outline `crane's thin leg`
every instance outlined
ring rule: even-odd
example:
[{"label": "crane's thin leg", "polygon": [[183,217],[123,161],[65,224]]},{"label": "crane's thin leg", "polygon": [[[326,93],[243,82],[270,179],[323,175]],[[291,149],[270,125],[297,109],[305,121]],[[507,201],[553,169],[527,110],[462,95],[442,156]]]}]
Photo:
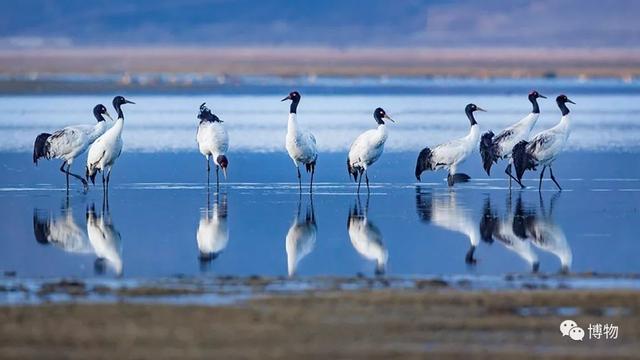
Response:
[{"label": "crane's thin leg", "polygon": [[553,167],[549,166],[550,172],[550,176],[553,181],[560,191],[562,191],[562,189],[558,182],[556,180],[553,174],[552,168]]},{"label": "crane's thin leg", "polygon": [[65,173],[66,177],[66,188],[67,194],[69,191],[69,172],[66,170],[65,169],[66,161],[64,161],[61,166],[60,169],[61,172]]},{"label": "crane's thin leg", "polygon": [[366,183],[367,187],[367,191],[368,195],[370,194],[369,181],[368,176],[368,172],[366,169],[364,173],[365,175]]},{"label": "crane's thin leg", "polygon": [[512,179],[516,181],[521,187],[521,188],[525,188],[525,187],[521,182],[512,175],[512,166],[510,162],[509,164],[505,170],[505,172],[509,177],[509,187],[511,190],[511,181]]},{"label": "crane's thin leg", "polygon": [[216,192],[219,192],[219,167],[220,166],[216,165]]},{"label": "crane's thin leg", "polygon": [[111,167],[109,167],[107,168],[106,181],[106,189],[107,197],[109,193],[110,183]]},{"label": "crane's thin leg", "polygon": [[210,165],[209,158],[207,155],[206,159],[207,167],[207,187],[209,187],[210,181]]},{"label": "crane's thin leg", "polygon": [[310,193],[314,192],[313,191],[313,182],[315,170],[315,165],[314,163],[311,167],[311,173],[310,188]]},{"label": "crane's thin leg", "polygon": [[107,195],[106,194],[106,182],[104,170],[100,170],[101,175],[102,179],[102,184],[103,196]]},{"label": "crane's thin leg", "polygon": [[362,172],[357,170],[358,171],[360,176],[359,177],[358,185],[357,190],[358,195],[360,191],[361,182],[362,178]]},{"label": "crane's thin leg", "polygon": [[67,183],[67,192],[69,189],[69,176],[72,176],[77,179],[81,181],[83,185],[83,190],[85,193],[88,189],[88,184],[86,180],[80,176],[76,174],[70,172],[70,167],[71,165],[65,162],[64,164],[63,162],[63,167],[66,163],[66,170],[62,170],[66,173]]},{"label": "crane's thin leg", "polygon": [[299,183],[299,190],[301,193],[302,189],[301,180],[301,175],[300,171],[299,166],[296,167],[297,171],[297,175]]},{"label": "crane's thin leg", "polygon": [[539,185],[539,191],[541,191],[541,187],[544,173],[546,169],[546,164],[542,169],[540,174]]}]

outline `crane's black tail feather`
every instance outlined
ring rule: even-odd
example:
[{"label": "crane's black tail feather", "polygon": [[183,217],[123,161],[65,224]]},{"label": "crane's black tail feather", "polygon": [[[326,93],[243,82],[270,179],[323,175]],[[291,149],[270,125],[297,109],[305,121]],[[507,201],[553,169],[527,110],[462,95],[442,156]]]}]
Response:
[{"label": "crane's black tail feather", "polygon": [[421,181],[420,175],[426,170],[433,170],[432,158],[432,154],[431,150],[427,147],[423,148],[418,156],[416,163],[415,175],[417,180]]},{"label": "crane's black tail feather", "polygon": [[527,151],[528,141],[523,140],[514,146],[512,151],[512,155],[514,167],[516,171],[516,178],[520,181],[526,170],[536,170],[537,163],[536,162],[536,158]]},{"label": "crane's black tail feather", "polygon": [[457,183],[470,182],[468,181],[472,178],[468,175],[463,173],[457,173],[452,175],[452,179],[454,184]]},{"label": "crane's black tail feather", "polygon": [[38,159],[43,157],[48,158],[48,150],[49,144],[48,146],[47,139],[52,135],[48,133],[40,133],[36,138],[34,143],[33,156],[33,162],[36,166],[38,163]]},{"label": "crane's black tail feather", "polygon": [[499,153],[499,149],[497,145],[493,140],[494,134],[491,130],[482,135],[479,147],[479,151],[482,159],[483,167],[488,175],[490,176],[490,172],[492,165],[498,161],[500,157]]},{"label": "crane's black tail feather", "polygon": [[95,169],[94,169],[93,173],[91,173],[88,166],[86,168],[85,177],[88,182],[89,179],[94,186],[95,184],[95,179],[97,174],[99,170]]},{"label": "crane's black tail feather", "polygon": [[314,171],[315,173],[316,160],[312,161],[314,162],[306,163],[305,166],[307,173]]}]

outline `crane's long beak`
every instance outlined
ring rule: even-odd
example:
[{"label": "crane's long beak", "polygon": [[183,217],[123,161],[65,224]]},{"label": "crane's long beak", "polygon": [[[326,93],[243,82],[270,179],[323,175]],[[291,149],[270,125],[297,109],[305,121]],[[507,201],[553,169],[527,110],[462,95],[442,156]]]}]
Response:
[{"label": "crane's long beak", "polygon": [[547,97],[541,94],[538,94],[538,97],[546,99]]},{"label": "crane's long beak", "polygon": [[486,110],[476,106],[477,110],[479,111],[488,112]]},{"label": "crane's long beak", "polygon": [[569,99],[567,99],[567,103],[568,102],[572,104],[576,104],[576,103]]},{"label": "crane's long beak", "polygon": [[135,102],[125,99],[125,103],[133,104],[137,104]]},{"label": "crane's long beak", "polygon": [[113,119],[109,113],[107,112],[109,111],[105,111],[104,115],[106,115],[109,119],[113,121]]},{"label": "crane's long beak", "polygon": [[392,118],[385,114],[383,117],[383,118],[395,123],[395,119],[394,121]]},{"label": "crane's long beak", "polygon": [[223,169],[222,167],[223,175],[226,182],[227,179],[227,170],[225,166]]},{"label": "crane's long beak", "polygon": [[289,94],[288,96],[281,100],[282,103],[282,101],[291,100],[291,98]]}]

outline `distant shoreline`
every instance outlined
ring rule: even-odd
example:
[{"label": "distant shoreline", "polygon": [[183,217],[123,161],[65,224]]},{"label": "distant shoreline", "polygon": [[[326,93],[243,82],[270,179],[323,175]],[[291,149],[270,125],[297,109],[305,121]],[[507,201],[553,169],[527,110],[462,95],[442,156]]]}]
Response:
[{"label": "distant shoreline", "polygon": [[180,47],[148,48],[124,48],[5,49],[0,49],[0,74],[4,77],[25,76],[35,78],[43,74],[86,74],[90,75],[111,74],[121,74],[126,83],[126,75],[147,73],[190,74],[225,76],[260,75],[287,76],[401,76],[410,77],[443,76],[483,78],[498,77],[520,78],[525,77],[574,77],[595,78],[604,77],[630,79],[640,76],[640,49],[606,48],[369,48],[333,48],[311,47],[296,48],[286,47],[233,47],[211,48]]}]

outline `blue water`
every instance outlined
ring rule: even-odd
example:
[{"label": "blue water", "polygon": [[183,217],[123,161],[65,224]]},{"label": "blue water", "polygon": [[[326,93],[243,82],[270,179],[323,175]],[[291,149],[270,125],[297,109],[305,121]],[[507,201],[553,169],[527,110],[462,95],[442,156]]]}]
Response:
[{"label": "blue water", "polygon": [[[281,80],[264,79],[264,92],[256,93],[256,84],[207,95],[163,95],[125,94],[138,104],[126,108],[125,149],[114,170],[108,208],[98,185],[84,195],[76,182],[67,197],[58,161],[32,165],[30,151],[35,135],[70,124],[93,122],[89,110],[98,102],[109,104],[111,95],[0,96],[0,271],[15,272],[18,278],[55,278],[59,277],[152,279],[176,275],[258,275],[291,276],[382,274],[393,276],[503,275],[509,273],[579,273],[640,274],[638,231],[640,216],[640,133],[636,116],[640,108],[638,82],[625,83],[617,80],[586,81],[564,79],[491,81],[432,79],[359,79]],[[471,175],[473,181],[448,190],[442,173],[424,174],[422,184],[416,183],[412,172],[420,148],[466,134],[469,126],[462,109],[471,101],[490,111],[477,116],[482,129],[499,129],[525,116],[531,108],[524,95],[533,86],[550,97],[563,90],[578,104],[572,107],[573,129],[567,150],[554,165],[554,172],[566,191],[560,192],[546,179],[541,194],[537,190],[537,173],[526,174],[527,189],[509,191],[499,163],[490,179],[483,172],[476,153],[459,170]],[[289,85],[304,90],[299,110],[300,122],[315,133],[321,151],[313,197],[305,190],[300,197],[291,161],[283,151],[288,106],[280,101]],[[383,106],[398,122],[389,126],[390,133],[385,155],[371,168],[372,193],[357,196],[344,168],[348,145],[358,133],[375,126],[371,113],[376,106]],[[195,143],[196,109],[204,100],[225,122],[231,137],[229,178],[217,193],[215,187],[207,191],[204,158],[197,152]],[[534,132],[553,126],[561,116],[551,99],[541,103],[542,114]],[[72,168],[81,174],[84,156]]]},{"label": "blue water", "polygon": [[[526,179],[530,189],[508,191],[506,180],[499,177],[488,179],[470,163],[468,169],[474,180],[453,190],[447,189],[442,173],[426,175],[420,185],[411,180],[411,167],[415,154],[407,153],[386,154],[372,170],[372,195],[355,195],[355,185],[348,182],[342,154],[320,154],[317,186],[312,197],[306,191],[299,197],[294,169],[285,154],[246,154],[232,157],[231,181],[222,185],[220,193],[206,190],[204,163],[197,153],[124,154],[112,178],[113,186],[106,211],[99,186],[84,196],[76,184],[67,199],[62,179],[54,164],[43,164],[37,169],[27,165],[29,154],[3,154],[3,175],[0,188],[0,228],[4,235],[0,247],[0,271],[16,271],[18,276],[30,278],[70,276],[151,278],[178,275],[339,275],[374,274],[377,268],[376,249],[364,254],[351,241],[347,225],[356,207],[366,218],[367,226],[375,226],[379,247],[387,258],[382,267],[388,276],[531,273],[536,262],[539,273],[586,272],[633,274],[640,272],[637,255],[640,250],[635,226],[640,218],[640,171],[637,154],[569,152],[558,161],[555,172],[566,191],[557,192],[550,181],[544,181],[544,190],[539,196],[535,173]],[[213,261],[201,261],[197,238],[200,220],[216,207],[218,223],[223,223],[228,239]],[[71,225],[82,241],[40,243],[36,239],[34,224]],[[287,235],[296,217],[299,225],[313,227],[310,220],[315,219],[316,241],[300,240],[295,247],[295,270],[288,267]],[[94,245],[87,237],[87,212],[110,224],[113,232],[119,234],[111,243]],[[523,232],[513,246],[495,228],[513,228],[515,222],[522,224]],[[470,262],[468,255],[472,244],[477,246]],[[105,257],[104,247],[112,249]],[[531,239],[540,232],[537,242]]]}]

